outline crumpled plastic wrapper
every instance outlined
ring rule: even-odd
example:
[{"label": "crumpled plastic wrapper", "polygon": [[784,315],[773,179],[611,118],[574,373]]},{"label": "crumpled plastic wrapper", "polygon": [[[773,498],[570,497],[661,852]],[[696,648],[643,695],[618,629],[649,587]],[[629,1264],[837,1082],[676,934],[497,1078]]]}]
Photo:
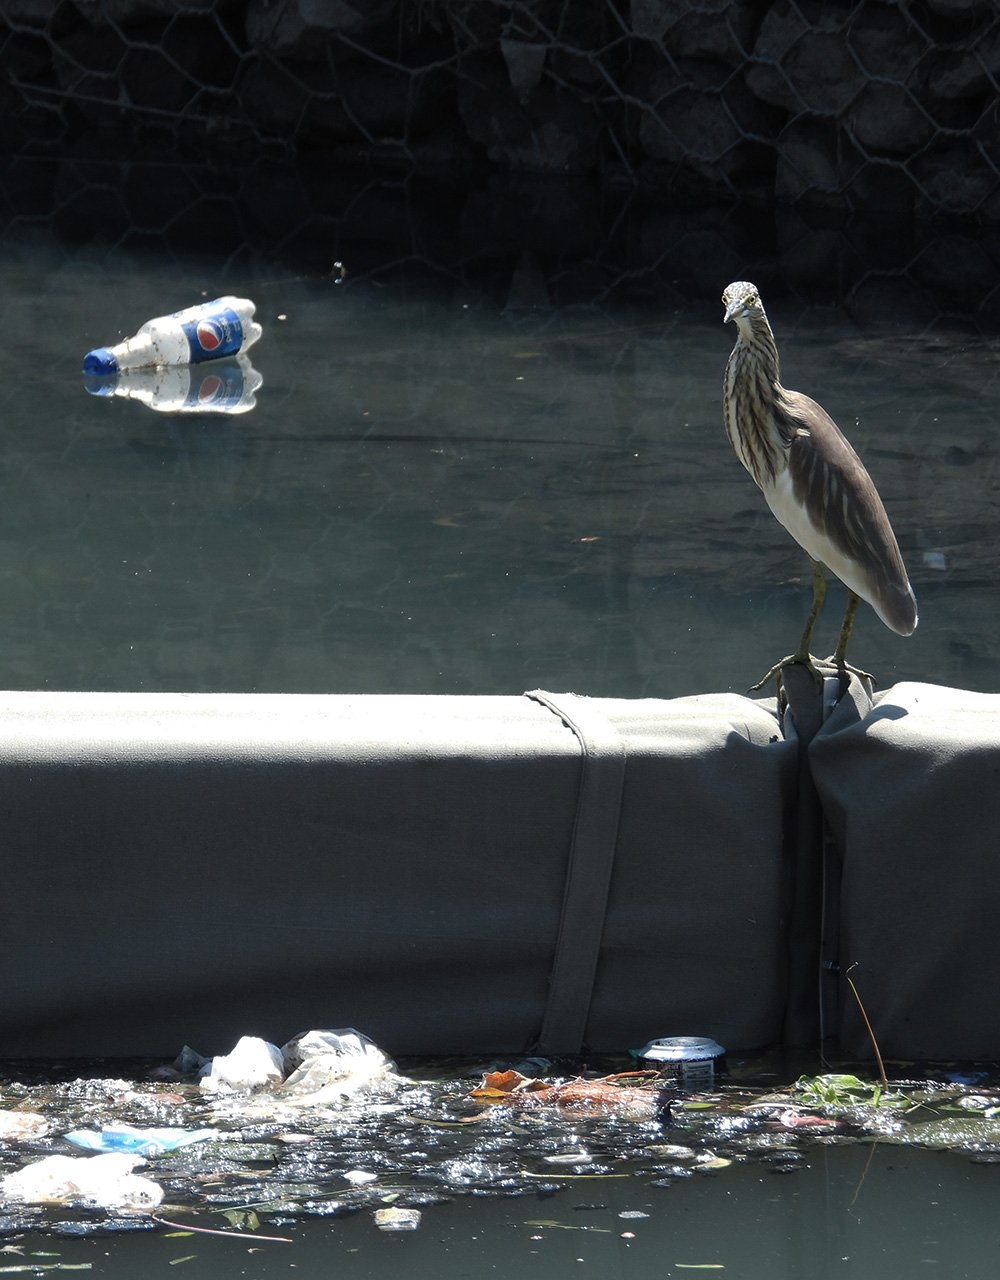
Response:
[{"label": "crumpled plastic wrapper", "polygon": [[393,1061],[367,1037],[352,1028],[337,1030],[309,1031],[294,1038],[283,1047],[282,1052],[286,1066],[292,1070],[280,1090],[284,1100],[323,1104],[350,1098],[361,1090],[382,1088],[398,1083]]}]

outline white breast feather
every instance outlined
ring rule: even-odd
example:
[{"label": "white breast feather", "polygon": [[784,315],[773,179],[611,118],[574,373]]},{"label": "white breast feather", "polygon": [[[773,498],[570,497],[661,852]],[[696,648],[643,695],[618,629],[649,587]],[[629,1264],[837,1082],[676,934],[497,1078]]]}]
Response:
[{"label": "white breast feather", "polygon": [[769,506],[776,518],[812,558],[821,562],[840,580],[874,608],[882,616],[872,597],[872,589],[864,575],[851,560],[844,556],[830,539],[814,526],[808,515],[795,499],[791,475],[784,469],[773,482],[765,486],[763,492]]}]

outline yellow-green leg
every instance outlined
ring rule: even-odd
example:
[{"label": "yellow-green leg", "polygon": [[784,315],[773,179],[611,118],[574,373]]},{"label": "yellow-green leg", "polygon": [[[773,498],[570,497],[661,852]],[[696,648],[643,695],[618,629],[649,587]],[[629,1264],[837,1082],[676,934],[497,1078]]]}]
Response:
[{"label": "yellow-green leg", "polygon": [[[771,668],[762,679],[751,687],[751,692],[759,690],[773,678],[777,681],[779,697],[781,692],[781,673],[784,668],[795,663],[805,665],[819,685],[824,677],[817,667],[817,660],[810,652],[812,633],[826,597],[827,587],[826,573],[823,564],[810,557],[813,573],[813,596],[811,606],[797,652],[782,659]],[[850,631],[850,626],[845,618],[848,636]],[[846,639],[842,633],[842,637],[846,647]],[[855,611],[858,599],[855,597]]]},{"label": "yellow-green leg", "polygon": [[859,597],[854,591],[848,590],[848,602],[837,645],[834,655],[830,659],[842,672],[850,672],[875,684],[874,677],[869,673],[846,663],[846,653],[848,644],[859,602]]}]

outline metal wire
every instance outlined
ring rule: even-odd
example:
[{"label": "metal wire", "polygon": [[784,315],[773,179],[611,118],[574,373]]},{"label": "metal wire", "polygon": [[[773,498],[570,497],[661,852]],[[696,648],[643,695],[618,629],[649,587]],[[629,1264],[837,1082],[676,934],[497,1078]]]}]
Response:
[{"label": "metal wire", "polygon": [[99,131],[105,153],[168,134],[173,143],[200,150],[250,144],[256,153],[316,151],[422,169],[476,165],[621,180],[659,187],[679,183],[720,193],[847,212],[871,210],[1000,221],[1000,13],[990,0],[958,4],[943,0],[631,0],[390,0],[364,5],[313,6],[307,21],[297,0],[62,0],[0,0],[0,60],[7,74],[1,91],[7,149],[62,149],[83,144]]}]

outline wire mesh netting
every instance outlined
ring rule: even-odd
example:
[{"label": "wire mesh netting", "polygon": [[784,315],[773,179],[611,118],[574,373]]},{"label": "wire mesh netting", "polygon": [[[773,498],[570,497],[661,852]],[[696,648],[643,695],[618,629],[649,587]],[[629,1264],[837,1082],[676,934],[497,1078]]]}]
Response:
[{"label": "wire mesh netting", "polygon": [[67,147],[99,130],[106,155],[139,138],[166,134],[192,148],[310,151],[430,169],[490,167],[663,185],[683,182],[712,190],[841,209],[960,215],[1000,221],[1000,16],[992,0],[495,0],[388,0],[320,5],[301,0],[4,0],[0,5],[0,54],[6,73],[2,99],[8,148]]}]

